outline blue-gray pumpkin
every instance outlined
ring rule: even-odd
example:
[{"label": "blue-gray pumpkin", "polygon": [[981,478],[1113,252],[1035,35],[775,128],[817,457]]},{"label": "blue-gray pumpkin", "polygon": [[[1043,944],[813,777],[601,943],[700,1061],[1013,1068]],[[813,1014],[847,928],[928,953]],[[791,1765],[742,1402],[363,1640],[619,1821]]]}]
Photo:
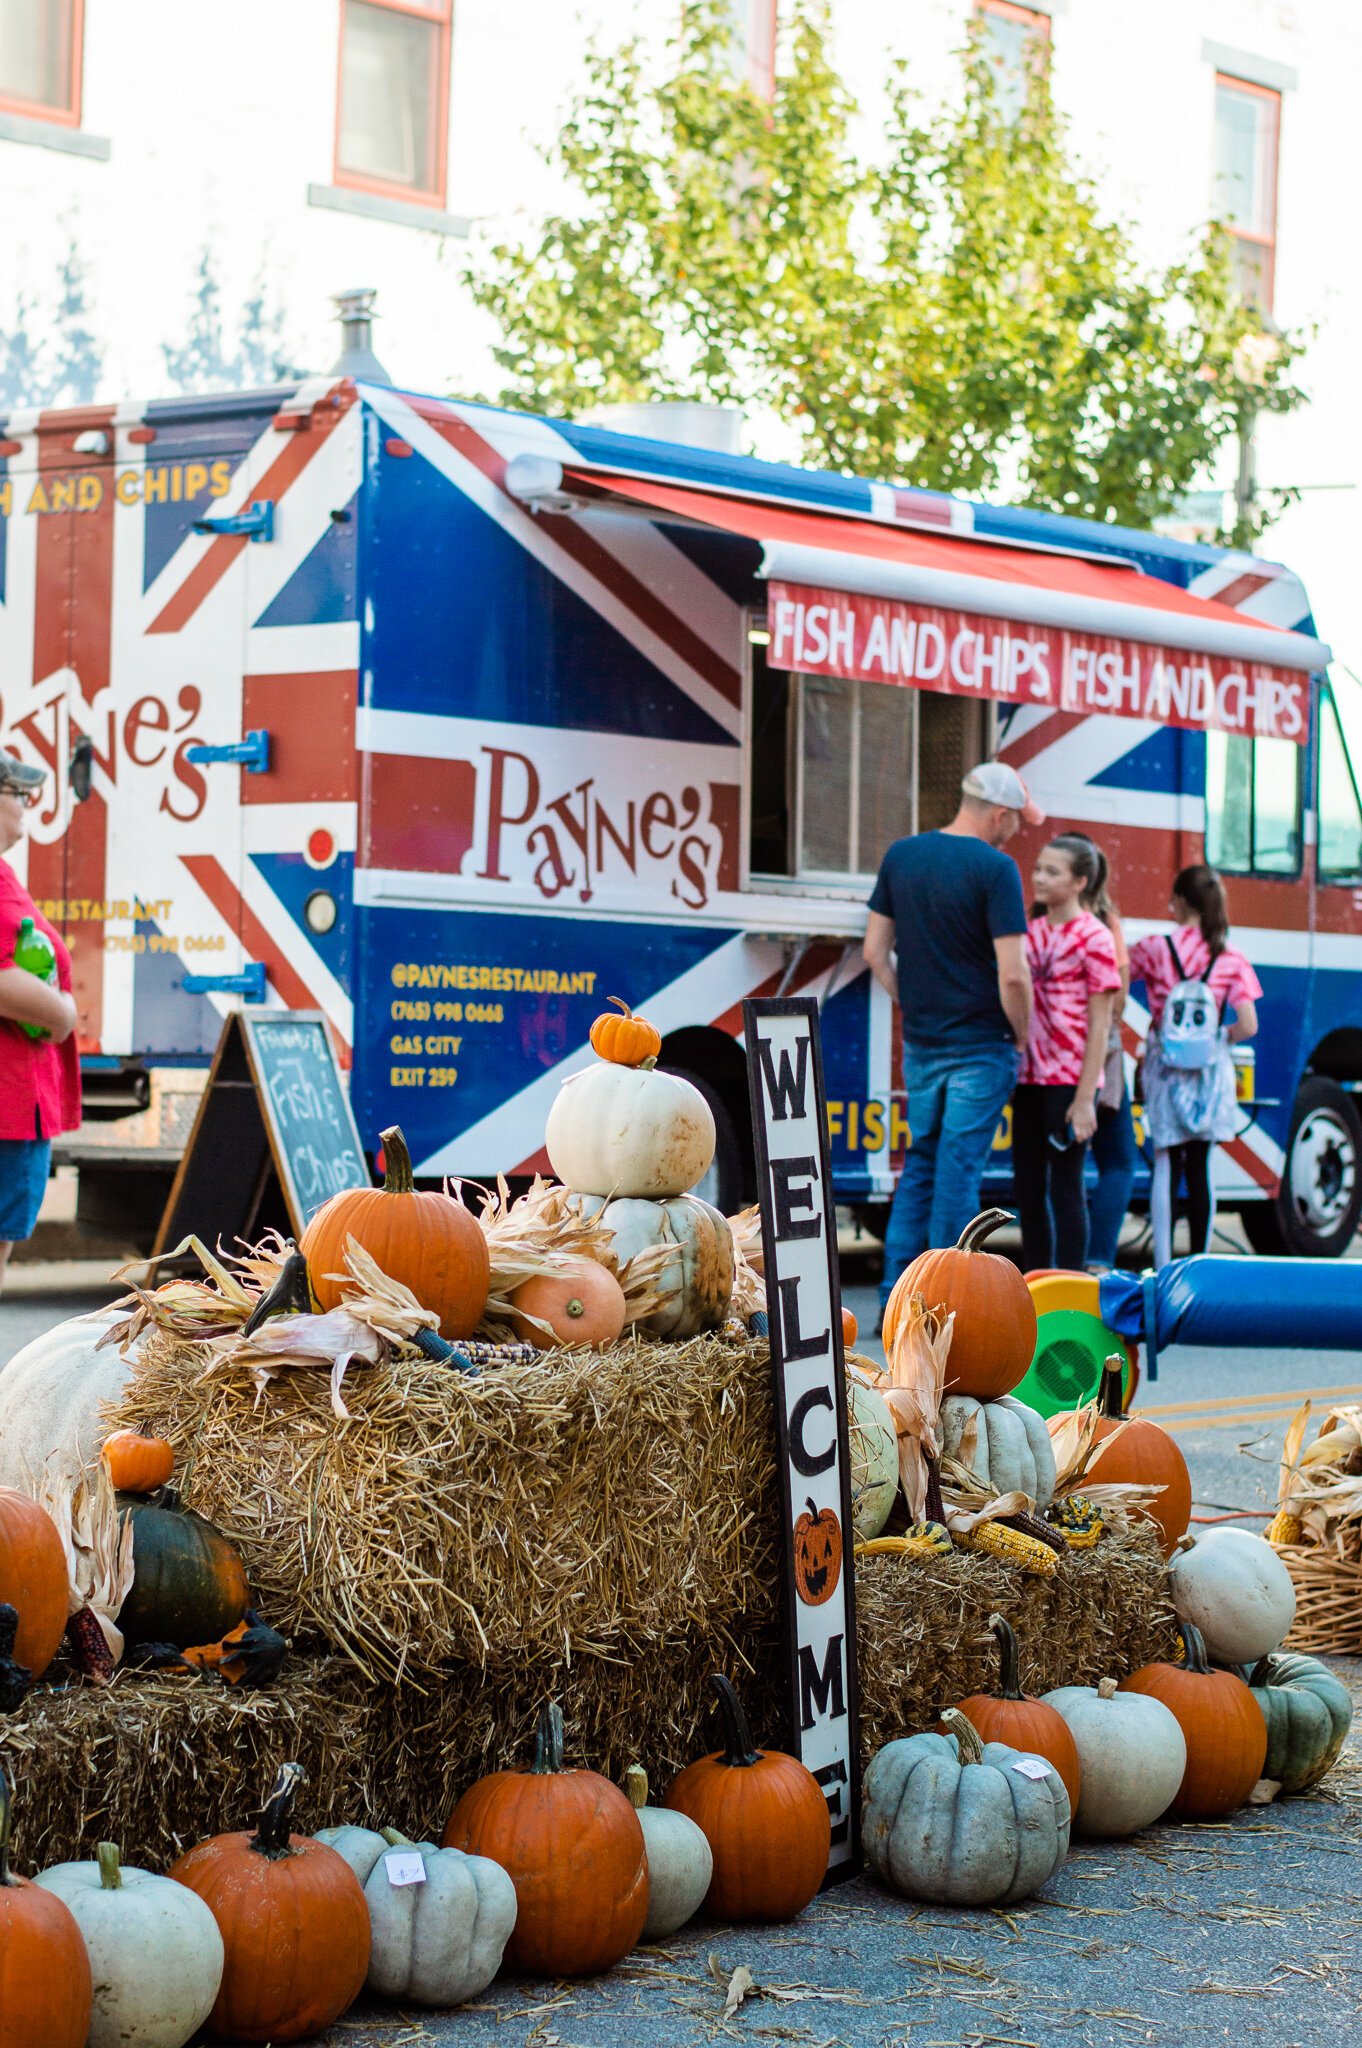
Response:
[{"label": "blue-gray pumpkin", "polygon": [[891,1742],[879,1751],[867,1771],[864,1790],[863,1842],[869,1864],[882,1881],[908,1898],[957,1905],[994,1905],[1022,1900],[1039,1890],[1063,1866],[1070,1841],[1070,1804],[1062,1779],[1051,1764],[1000,1743],[983,1744],[971,1722],[954,1708],[941,1716],[951,1734],[924,1733]]},{"label": "blue-gray pumpkin", "polygon": [[1347,1688],[1325,1664],[1306,1654],[1277,1653],[1264,1657],[1252,1672],[1249,1686],[1267,1725],[1267,1753],[1262,1776],[1278,1782],[1286,1794],[1302,1793],[1318,1783],[1336,1761],[1352,1722],[1352,1702]]}]

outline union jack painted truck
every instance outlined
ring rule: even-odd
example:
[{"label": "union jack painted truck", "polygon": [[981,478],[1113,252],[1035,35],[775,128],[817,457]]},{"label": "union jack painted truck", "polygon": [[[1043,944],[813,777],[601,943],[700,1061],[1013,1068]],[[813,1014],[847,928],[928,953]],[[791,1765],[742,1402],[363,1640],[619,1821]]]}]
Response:
[{"label": "union jack painted truck", "polygon": [[[532,1169],[557,1085],[587,1058],[588,1023],[612,994],[646,1010],[664,1034],[664,1058],[709,1094],[721,1137],[710,1193],[735,1205],[752,1178],[739,1003],[749,994],[815,991],[822,1002],[837,1197],[869,1211],[889,1197],[907,1138],[895,1013],[858,958],[867,887],[888,842],[950,817],[963,770],[993,749],[1020,768],[1052,819],[1089,829],[1106,845],[1131,936],[1162,926],[1173,872],[1205,851],[1228,875],[1236,936],[1265,983],[1253,1089],[1217,1177],[1257,1244],[1326,1255],[1348,1244],[1362,1205],[1362,801],[1362,688],[1328,672],[1299,580],[1270,562],[1140,533],[984,505],[330,378],[269,393],[13,416],[0,429],[0,726],[6,746],[54,771],[27,850],[29,884],[72,943],[91,1107],[108,1115],[138,1106],[149,1070],[206,1063],[232,1004],[319,1007],[331,1022],[365,1143],[400,1121],[424,1176]],[[1126,1017],[1132,1054],[1146,1019],[1136,1003]],[[994,1158],[1006,1189],[1006,1130]]]}]

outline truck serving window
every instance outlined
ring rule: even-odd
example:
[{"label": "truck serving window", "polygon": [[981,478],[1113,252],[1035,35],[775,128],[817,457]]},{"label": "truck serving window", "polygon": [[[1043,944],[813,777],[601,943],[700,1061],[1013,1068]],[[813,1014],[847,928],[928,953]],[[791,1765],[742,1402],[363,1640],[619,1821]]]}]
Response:
[{"label": "truck serving window", "polygon": [[1352,883],[1362,876],[1362,797],[1358,776],[1362,755],[1362,685],[1346,671],[1335,669],[1322,691],[1320,708],[1318,813],[1319,823],[1318,866],[1321,880]]},{"label": "truck serving window", "polygon": [[749,872],[755,883],[773,879],[861,893],[875,876],[886,848],[899,836],[946,824],[958,808],[961,776],[986,752],[986,706],[889,684],[800,675],[770,668],[760,635],[751,641]]},{"label": "truck serving window", "polygon": [[1225,871],[1287,876],[1298,874],[1301,863],[1301,758],[1304,750],[1287,740],[1246,738],[1211,732],[1206,739],[1206,859],[1212,866]]}]

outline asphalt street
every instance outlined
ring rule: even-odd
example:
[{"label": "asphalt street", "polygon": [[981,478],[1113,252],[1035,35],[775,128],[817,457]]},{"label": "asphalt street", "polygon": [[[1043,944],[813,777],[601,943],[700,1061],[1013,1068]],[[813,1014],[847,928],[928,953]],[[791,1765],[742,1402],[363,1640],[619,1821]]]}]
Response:
[{"label": "asphalt street", "polygon": [[[1234,2039],[1275,2048],[1362,2048],[1362,1907],[1362,1743],[1354,1739],[1324,1788],[1311,1797],[1243,1812],[1222,1825],[1155,1828],[1126,1844],[1078,1844],[1044,1896],[1007,1911],[967,1913],[910,1905],[862,1879],[823,1896],[792,1926],[764,1929],[695,1926],[663,1947],[639,1950],[609,1976],[582,1984],[504,1982],[451,2015],[359,2006],[325,2036],[327,2048],[452,2048],[460,2042],[510,2048],[683,2048],[719,2040],[801,2043],[810,2048],[1090,2048],[1113,2042],[1206,2048]],[[1362,1398],[1357,1357],[1335,1352],[1222,1352],[1184,1349],[1164,1353],[1156,1385],[1143,1387],[1139,1406],[1174,1429],[1191,1465],[1199,1515],[1271,1509],[1281,1431],[1307,1392],[1321,1411],[1334,1399]],[[0,1304],[0,1365],[31,1337],[102,1298],[88,1289],[42,1288],[42,1274],[30,1271]],[[874,1328],[874,1290],[852,1285],[845,1296],[866,1328]],[[1362,1708],[1362,1663],[1341,1668]]]}]

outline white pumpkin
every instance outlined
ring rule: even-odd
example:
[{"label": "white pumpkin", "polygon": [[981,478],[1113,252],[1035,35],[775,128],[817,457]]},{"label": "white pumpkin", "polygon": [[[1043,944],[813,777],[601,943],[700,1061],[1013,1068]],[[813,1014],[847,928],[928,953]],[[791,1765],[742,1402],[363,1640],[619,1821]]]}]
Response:
[{"label": "white pumpkin", "polygon": [[134,1867],[121,1867],[114,1845],[100,1844],[97,1862],[66,1862],[40,1873],[35,1883],[60,1898],[75,1917],[88,1951],[93,1983],[93,2007],[87,2048],[180,2048],[194,2036],[214,2006],[224,1967],[224,1944],[213,1913],[198,1895],[179,1883]]},{"label": "white pumpkin", "polygon": [[102,1403],[117,1399],[128,1381],[135,1351],[125,1359],[113,1344],[97,1351],[98,1340],[118,1318],[106,1313],[90,1318],[73,1318],[56,1325],[21,1349],[0,1372],[0,1486],[27,1491],[52,1452],[60,1452],[75,1471],[83,1468],[96,1458],[110,1427],[101,1415]]},{"label": "white pumpkin", "polygon": [[1170,1565],[1175,1614],[1199,1628],[1213,1663],[1250,1664],[1280,1647],[1296,1616],[1296,1591],[1288,1570],[1271,1544],[1253,1532],[1225,1527],[1200,1532],[1189,1547],[1176,1553]]},{"label": "white pumpkin", "polygon": [[899,1485],[897,1434],[893,1416],[882,1395],[848,1369],[846,1380],[848,1397],[853,1531],[855,1542],[868,1541],[881,1533],[893,1508]]},{"label": "white pumpkin", "polygon": [[[457,2005],[485,1989],[495,1977],[517,1917],[516,1887],[504,1869],[490,1859],[424,1843],[413,1843],[387,1829],[384,1855],[375,1862],[364,1889],[371,1919],[372,1943],[368,1985],[381,1995],[439,2009]],[[393,1883],[387,1858],[417,1855],[425,1875],[421,1882]]]},{"label": "white pumpkin", "polygon": [[564,1081],[549,1111],[544,1134],[552,1170],[565,1186],[595,1195],[664,1199],[692,1189],[710,1169],[716,1148],[715,1124],[709,1105],[693,1084],[681,1077],[648,1067],[633,1068],[597,1061]]},{"label": "white pumpkin", "polygon": [[603,1202],[599,1196],[584,1194],[580,1202],[583,1214],[598,1215],[612,1233],[614,1254],[624,1263],[651,1246],[672,1244],[675,1252],[651,1281],[663,1298],[658,1308],[636,1325],[642,1332],[663,1339],[683,1339],[722,1325],[728,1313],[734,1282],[733,1231],[721,1212],[694,1196],[682,1195],[660,1202],[631,1198]]},{"label": "white pumpkin", "polygon": [[1074,1823],[1075,1833],[1102,1838],[1127,1836],[1154,1822],[1169,1808],[1181,1785],[1187,1762],[1186,1741],[1176,1717],[1161,1702],[1142,1694],[1118,1691],[1115,1681],[1106,1677],[1096,1687],[1066,1686],[1043,1695],[1045,1703],[1060,1713],[1073,1735],[1081,1766],[1081,1788]]},{"label": "white pumpkin", "polygon": [[1033,1498],[1038,1513],[1043,1513],[1053,1498],[1056,1470],[1052,1443],[1044,1420],[1036,1411],[1008,1394],[986,1402],[954,1393],[943,1398],[940,1413],[940,1438],[942,1453],[966,1465],[998,1495],[1015,1490]]},{"label": "white pumpkin", "polygon": [[366,1885],[375,1865],[391,1846],[384,1834],[358,1825],[342,1825],[317,1830],[314,1838],[337,1852],[350,1867],[362,1888]]},{"label": "white pumpkin", "polygon": [[625,1773],[625,1789],[637,1813],[644,1837],[650,1889],[649,1911],[642,1932],[643,1940],[658,1940],[670,1936],[695,1916],[709,1889],[713,1873],[713,1858],[709,1842],[700,1827],[683,1813],[647,1805],[648,1779],[641,1766],[634,1764]]}]

